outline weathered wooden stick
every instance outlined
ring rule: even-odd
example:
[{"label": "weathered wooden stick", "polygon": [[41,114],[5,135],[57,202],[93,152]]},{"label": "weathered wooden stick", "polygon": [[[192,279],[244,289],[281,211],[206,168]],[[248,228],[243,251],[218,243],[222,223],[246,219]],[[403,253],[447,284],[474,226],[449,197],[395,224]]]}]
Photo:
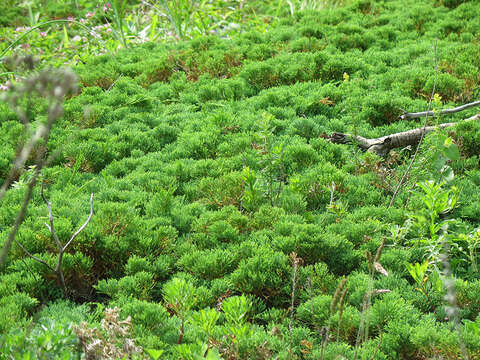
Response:
[{"label": "weathered wooden stick", "polygon": [[[453,113],[462,111],[472,107],[479,106],[480,104],[480,100],[477,100],[477,101],[459,106],[455,108],[449,109],[445,109],[440,111],[441,114],[451,114]],[[429,116],[434,116],[434,112],[432,111],[423,111],[425,112],[408,113],[406,112],[400,116],[400,119],[410,119],[424,117],[428,115]]]},{"label": "weathered wooden stick", "polygon": [[[453,122],[437,125],[439,126],[428,126],[389,135],[372,139],[365,138],[361,136],[357,136],[335,132],[330,135],[330,141],[334,143],[346,144],[355,143],[363,150],[376,153],[381,156],[386,156],[391,149],[395,148],[404,147],[418,143],[423,135],[432,131],[438,128],[445,128],[453,126],[458,123]],[[462,121],[471,121],[480,119],[480,113],[479,113]]]}]

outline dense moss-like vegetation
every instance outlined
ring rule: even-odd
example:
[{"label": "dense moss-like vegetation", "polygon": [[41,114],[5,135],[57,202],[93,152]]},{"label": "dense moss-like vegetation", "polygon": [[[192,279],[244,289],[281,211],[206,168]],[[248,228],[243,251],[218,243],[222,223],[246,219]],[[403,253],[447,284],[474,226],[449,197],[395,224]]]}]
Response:
[{"label": "dense moss-like vegetation", "polygon": [[[8,355],[39,351],[42,345],[34,341],[49,332],[63,334],[56,341],[58,353],[70,354],[76,343],[70,324],[99,323],[104,307],[120,307],[122,318],[131,316],[136,344],[146,349],[162,350],[165,358],[197,359],[208,353],[228,359],[328,359],[343,358],[408,359],[480,357],[480,277],[477,269],[480,216],[479,124],[465,121],[449,131],[430,133],[422,145],[407,182],[390,208],[389,202],[411,159],[412,149],[397,149],[384,159],[358,150],[356,146],[331,144],[326,135],[338,130],[372,138],[423,126],[423,119],[398,120],[402,111],[425,111],[432,89],[437,95],[434,110],[476,100],[480,92],[480,7],[476,1],[359,1],[339,8],[294,12],[279,7],[280,21],[268,31],[246,31],[227,39],[209,36],[172,44],[146,43],[112,55],[93,56],[73,69],[79,76],[80,92],[65,101],[63,117],[56,123],[47,146],[49,154],[58,153],[44,173],[47,194],[53,208],[57,234],[64,242],[83,222],[89,211],[89,195],[95,193],[94,217],[65,254],[63,268],[68,292],[66,300],[58,280],[41,264],[28,257],[19,246],[13,246],[0,276],[0,352]],[[57,248],[45,224],[48,211],[37,190],[16,239],[30,252],[53,265]],[[4,103],[0,104],[0,179],[5,179],[15,156],[22,128],[13,112]],[[33,157],[0,204],[0,243],[5,242],[24,195],[32,171]],[[31,110],[38,122],[45,116],[46,104],[39,98]],[[448,121],[457,121],[474,114],[474,109],[449,116]],[[453,277],[442,262],[445,242],[449,244],[448,258]],[[449,281],[453,281],[458,315],[450,309],[452,293]],[[447,121],[437,116],[431,123]],[[343,290],[336,287],[346,278]]]}]

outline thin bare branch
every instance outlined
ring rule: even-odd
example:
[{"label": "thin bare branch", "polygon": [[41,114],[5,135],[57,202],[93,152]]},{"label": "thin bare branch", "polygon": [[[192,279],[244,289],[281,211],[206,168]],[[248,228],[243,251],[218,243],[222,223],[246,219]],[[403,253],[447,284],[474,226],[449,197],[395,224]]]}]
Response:
[{"label": "thin bare branch", "polygon": [[[444,115],[459,112],[476,106],[480,106],[480,100],[478,100],[473,102],[469,103],[450,109],[445,109],[440,111],[440,114]],[[410,119],[423,117],[428,116],[433,116],[435,115],[433,111],[422,111],[424,112],[409,113],[405,113],[401,115],[400,114],[400,119]]]},{"label": "thin bare branch", "polygon": [[476,114],[462,121],[471,121],[480,119],[480,113],[479,113],[477,114]]},{"label": "thin bare branch", "polygon": [[72,235],[71,239],[67,242],[63,248],[63,251],[65,251],[73,240],[83,231],[90,221],[92,217],[94,212],[93,209],[93,199],[94,195],[95,194],[91,193],[90,200],[90,213],[87,219],[83,225]]},{"label": "thin bare branch", "polygon": [[55,270],[43,260],[30,253],[22,244],[15,239],[14,238],[14,242],[30,257],[36,261],[43,264],[44,265],[54,272]]},{"label": "thin bare branch", "polygon": [[46,204],[48,208],[49,215],[49,220],[50,224],[45,223],[46,226],[49,230],[56,242],[57,246],[60,252],[63,248],[63,247],[56,233],[54,226],[53,219],[53,215],[52,211],[51,204],[46,198],[44,195],[44,190],[45,182],[43,178],[42,182],[41,191],[41,196],[43,200]]},{"label": "thin bare branch", "polygon": [[67,243],[63,247],[57,236],[53,226],[53,218],[52,214],[51,205],[49,201],[47,201],[43,193],[44,181],[42,184],[42,190],[41,192],[43,200],[46,202],[49,210],[50,225],[45,224],[51,232],[57,243],[58,247],[58,256],[56,265],[55,269],[52,269],[53,271],[58,277],[66,295],[67,290],[62,268],[62,264],[63,256],[66,250],[73,240],[82,232],[89,222],[93,214],[93,193],[91,194],[90,199],[90,213],[87,219],[83,225],[75,232]]},{"label": "thin bare branch", "polygon": [[47,202],[47,205],[49,213],[49,220],[50,224],[46,224],[53,237],[54,238],[59,249],[62,249],[63,247],[56,233],[54,226],[53,219],[53,215],[52,211],[51,204],[50,202]]},{"label": "thin bare branch", "polygon": [[335,184],[333,180],[332,183],[332,184],[330,188],[330,201],[329,206],[333,206],[334,200]]}]

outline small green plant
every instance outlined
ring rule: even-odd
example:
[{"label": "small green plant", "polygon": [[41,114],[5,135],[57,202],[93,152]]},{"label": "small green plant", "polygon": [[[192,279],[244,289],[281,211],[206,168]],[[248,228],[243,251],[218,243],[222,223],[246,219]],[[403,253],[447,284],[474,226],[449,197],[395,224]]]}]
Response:
[{"label": "small green plant", "polygon": [[209,309],[203,309],[193,314],[191,320],[192,324],[200,328],[205,335],[209,344],[215,340],[215,328],[220,317],[220,313],[214,309],[207,308]]},{"label": "small green plant", "polygon": [[23,5],[27,7],[28,11],[28,18],[30,27],[33,27],[37,25],[39,20],[40,14],[40,12],[36,11],[34,11],[32,7],[33,5],[33,1],[28,1],[23,4]]},{"label": "small green plant", "polygon": [[442,103],[442,99],[440,95],[436,93],[435,93],[432,100],[432,110],[434,114],[434,117],[436,121],[436,125],[438,125],[441,119],[442,114],[441,113]]},{"label": "small green plant", "polygon": [[337,327],[337,341],[338,341],[340,330],[346,293],[347,293],[348,289],[346,285],[348,280],[347,278],[343,278],[338,285],[330,303],[328,322],[327,326],[322,328],[320,332],[322,336],[322,344],[320,360],[321,359],[323,360],[325,353],[325,349],[328,343],[330,337],[331,325],[331,320],[333,316],[337,311],[337,305],[338,307],[339,317]]},{"label": "small green plant", "polygon": [[338,222],[346,215],[348,211],[347,204],[346,204],[340,200],[335,200],[334,195],[334,194],[336,187],[335,182],[331,181],[333,182],[329,188],[330,194],[330,201],[326,208],[328,213],[336,215],[336,221]]},{"label": "small green plant", "polygon": [[478,250],[480,246],[480,230],[478,228],[468,234],[458,234],[458,240],[462,242],[466,242],[467,246],[467,250],[466,254],[468,259],[468,263],[471,269],[474,273],[478,273]]},{"label": "small green plant", "polygon": [[431,165],[431,178],[438,183],[444,182],[447,184],[451,183],[454,177],[454,172],[450,165],[451,161],[458,161],[460,157],[458,146],[453,142],[452,138],[438,131],[431,136],[432,145],[426,155],[426,159]]},{"label": "small green plant", "polygon": [[262,196],[259,185],[258,179],[256,175],[255,171],[247,167],[245,167],[242,172],[242,178],[244,185],[244,192],[242,200],[242,205],[246,210],[251,211],[255,211],[262,202]]},{"label": "small green plant", "polygon": [[433,289],[439,293],[443,290],[442,280],[439,275],[438,271],[430,268],[430,264],[428,260],[426,260],[421,264],[417,263],[413,264],[407,263],[405,265],[409,273],[412,277],[417,285],[416,290],[423,294],[428,301],[432,310],[435,311],[436,307],[432,299],[430,294]]},{"label": "small green plant", "polygon": [[289,333],[289,351],[290,355],[292,354],[293,340],[292,335],[293,325],[295,314],[295,294],[297,286],[299,267],[302,265],[303,261],[301,258],[299,258],[295,252],[290,253],[290,258],[292,265],[292,282],[291,303],[290,310]]},{"label": "small green plant", "polygon": [[225,315],[225,318],[228,324],[237,325],[241,325],[245,323],[247,314],[251,307],[251,303],[246,296],[242,295],[243,296],[234,296],[227,299],[222,303],[222,309]]},{"label": "small green plant", "polygon": [[350,1],[340,0],[286,0],[286,1],[290,8],[290,12],[292,16],[298,11],[311,10],[319,10],[331,8],[340,7],[345,5]]},{"label": "small green plant", "polygon": [[156,360],[160,359],[164,352],[163,350],[153,349],[144,349],[145,353],[147,353],[150,357],[152,360]]},{"label": "small green plant", "polygon": [[[245,190],[244,193],[243,204],[246,209],[251,211],[257,209],[263,199],[267,199],[271,206],[278,206],[283,187],[287,180],[284,160],[285,144],[274,145],[274,127],[272,123],[274,119],[273,115],[264,112],[261,119],[256,123],[258,130],[255,135],[255,142],[251,145],[257,152],[257,161],[258,173],[247,167],[243,170],[242,176]],[[295,184],[288,190],[296,191]]]},{"label": "small green plant", "polygon": [[184,39],[186,33],[188,34],[191,30],[195,8],[197,6],[196,1],[174,0],[162,0],[161,4],[166,14],[168,20],[173,27],[178,39]]},{"label": "small green plant", "polygon": [[225,2],[216,0],[212,1],[204,0],[160,0],[158,6],[151,4],[156,11],[167,19],[167,21],[173,29],[176,39],[181,40],[203,36],[220,31],[225,32],[239,28],[241,19],[243,13],[241,4],[239,7],[235,2]]},{"label": "small green plant", "polygon": [[368,285],[366,293],[364,294],[361,309],[361,317],[355,344],[354,359],[357,358],[358,351],[362,342],[367,342],[369,337],[370,325],[370,313],[372,302],[372,298],[377,295],[384,294],[390,292],[390,289],[374,289],[374,277],[377,272],[385,276],[389,275],[380,262],[383,251],[385,247],[386,239],[384,238],[378,247],[374,257],[368,249],[365,254],[367,262],[367,266],[369,271]]},{"label": "small green plant", "polygon": [[182,344],[177,346],[175,350],[176,354],[176,358],[180,360],[199,360],[203,359],[212,360],[223,360],[219,353],[218,349],[214,348],[210,348],[205,344]]},{"label": "small green plant", "polygon": [[464,328],[466,333],[470,336],[474,337],[478,339],[480,336],[480,317],[476,317],[478,318],[474,321],[468,320],[464,320]]},{"label": "small green plant", "polygon": [[240,296],[233,296],[223,301],[222,305],[222,309],[224,313],[226,322],[224,329],[227,344],[230,348],[230,353],[240,359],[240,344],[247,342],[253,331],[251,326],[247,321],[247,315],[250,310],[252,305],[250,300],[246,296],[242,295]]},{"label": "small green plant", "polygon": [[10,332],[1,337],[0,344],[0,352],[2,355],[2,359],[44,359],[49,360],[60,359],[71,360],[78,359],[80,355],[78,349],[79,342],[74,330],[73,324],[61,324],[53,321],[49,321],[43,324],[38,325],[30,332],[24,331]]},{"label": "small green plant", "polygon": [[432,180],[416,184],[423,191],[417,195],[424,207],[424,208],[411,215],[412,223],[413,227],[420,231],[420,237],[416,240],[424,244],[427,254],[427,258],[434,266],[439,260],[443,241],[448,238],[448,226],[455,221],[444,217],[456,208],[459,192],[455,186],[445,189],[443,183],[437,183]]},{"label": "small green plant", "polygon": [[126,49],[128,47],[127,40],[125,34],[125,16],[126,10],[127,0],[112,0],[111,4],[113,11],[113,15],[114,29],[112,29],[112,32],[116,38],[117,38]]},{"label": "small green plant", "polygon": [[272,114],[264,112],[261,119],[256,122],[258,131],[255,135],[256,143],[252,145],[256,149],[258,156],[257,164],[260,170],[259,173],[258,183],[263,192],[263,196],[269,200],[271,206],[277,205],[278,200],[283,187],[287,180],[284,159],[285,146],[283,143],[279,144],[274,143],[275,134],[274,136],[275,127],[273,123],[275,118]]},{"label": "small green plant", "polygon": [[181,345],[184,335],[186,318],[187,314],[197,302],[195,287],[190,283],[183,279],[178,278],[174,278],[163,286],[163,293],[167,308],[174,312],[179,317],[181,324],[180,323],[179,335],[177,343]]}]

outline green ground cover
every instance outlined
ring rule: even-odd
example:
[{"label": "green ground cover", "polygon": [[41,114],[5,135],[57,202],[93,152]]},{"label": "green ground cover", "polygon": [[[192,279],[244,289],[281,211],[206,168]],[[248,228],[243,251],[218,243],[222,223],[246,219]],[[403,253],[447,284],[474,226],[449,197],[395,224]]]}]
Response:
[{"label": "green ground cover", "polygon": [[[356,145],[332,144],[327,135],[340,131],[372,138],[423,126],[424,119],[399,120],[402,111],[426,111],[432,90],[436,95],[432,105],[435,112],[480,99],[480,4],[475,1],[374,1],[328,2],[324,8],[314,1],[230,3],[207,2],[195,11],[210,11],[211,21],[223,18],[234,27],[182,26],[186,18],[164,21],[145,39],[128,28],[136,22],[139,30],[152,23],[155,9],[148,6],[140,16],[137,2],[107,4],[126,12],[122,18],[111,15],[114,10],[93,2],[49,2],[41,9],[17,7],[10,0],[0,5],[1,56],[32,51],[41,58],[39,68],[69,63],[78,77],[78,92],[65,100],[63,116],[54,124],[46,150],[55,156],[43,173],[46,195],[51,202],[57,235],[64,244],[89,215],[89,194],[94,193],[94,217],[62,256],[66,293],[54,273],[14,244],[0,273],[0,359],[79,358],[89,344],[91,353],[109,351],[113,359],[133,352],[132,358],[199,359],[480,359],[480,277],[477,264],[480,241],[480,124],[472,121],[426,135],[405,185],[389,208],[396,186],[406,172],[415,148],[395,149],[385,158],[360,151]],[[46,225],[49,215],[38,185],[16,238],[29,252],[54,267],[58,248]],[[7,178],[18,149],[25,141],[22,125],[6,101],[0,104],[0,185]],[[37,148],[0,203],[0,244],[5,243],[33,175]],[[7,52],[8,45],[35,23],[68,17],[87,19],[83,26],[97,27],[98,38],[83,40],[82,27],[72,21],[33,31]],[[26,99],[33,128],[47,119],[47,99]],[[477,113],[475,109],[427,120],[429,125],[462,120]],[[5,67],[2,81],[17,84],[30,74]]]}]

